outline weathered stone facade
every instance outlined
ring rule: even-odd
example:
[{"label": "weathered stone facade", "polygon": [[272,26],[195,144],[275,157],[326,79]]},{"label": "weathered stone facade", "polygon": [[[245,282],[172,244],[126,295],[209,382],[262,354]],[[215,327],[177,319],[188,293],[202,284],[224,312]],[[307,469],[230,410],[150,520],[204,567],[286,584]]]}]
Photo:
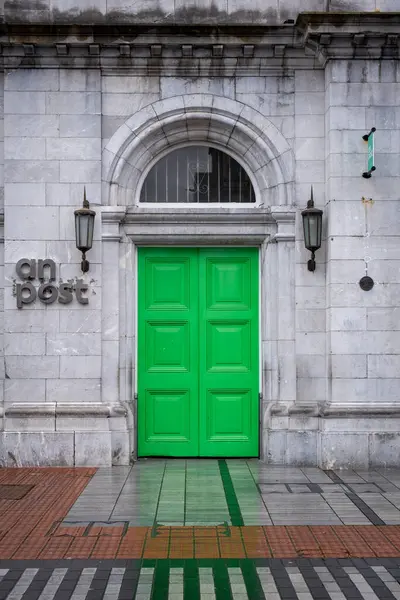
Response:
[{"label": "weathered stone facade", "polygon": [[[1,10],[2,120],[4,135],[0,158],[4,171],[4,306],[0,313],[4,331],[0,447],[2,464],[110,465],[127,464],[136,451],[136,249],[138,245],[258,245],[261,251],[261,458],[274,464],[302,464],[326,466],[397,466],[400,452],[400,194],[400,27],[399,0],[281,0],[194,2],[181,1],[65,0],[7,0]],[[198,142],[217,147],[237,158],[251,177],[258,201],[255,207],[148,207],[139,204],[140,188],[151,164],[171,149]],[[89,287],[88,305],[35,302],[17,309],[15,264],[22,258],[55,260],[58,280],[84,279]],[[89,274],[81,275],[72,212],[81,205],[84,185],[97,217]],[[313,185],[316,204],[324,210],[324,238],[314,274],[307,270],[308,251],[304,248],[301,215]],[[361,137],[376,126],[376,171],[370,179],[363,179],[368,153]],[[357,283],[367,272],[375,281],[372,291],[363,291]]]}]

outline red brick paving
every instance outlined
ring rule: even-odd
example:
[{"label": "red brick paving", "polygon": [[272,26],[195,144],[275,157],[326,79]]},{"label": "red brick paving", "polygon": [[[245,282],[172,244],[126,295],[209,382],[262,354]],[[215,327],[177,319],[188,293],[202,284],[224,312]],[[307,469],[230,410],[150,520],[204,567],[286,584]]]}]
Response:
[{"label": "red brick paving", "polygon": [[119,558],[253,558],[262,557],[290,558],[305,557],[323,558],[372,557],[400,557],[400,526],[375,526],[371,525],[355,526],[310,526],[178,527],[137,527],[133,528],[92,526],[64,526],[60,523],[97,470],[93,468],[31,468],[9,469],[0,469],[0,484],[15,485],[34,485],[33,489],[21,500],[0,500],[0,559]]}]

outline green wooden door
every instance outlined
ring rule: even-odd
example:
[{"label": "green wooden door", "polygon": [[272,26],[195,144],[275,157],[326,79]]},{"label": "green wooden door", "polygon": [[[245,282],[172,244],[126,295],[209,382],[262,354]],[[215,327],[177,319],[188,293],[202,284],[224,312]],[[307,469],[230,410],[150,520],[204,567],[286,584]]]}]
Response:
[{"label": "green wooden door", "polygon": [[215,250],[200,249],[199,272],[202,290],[199,296],[199,344],[200,348],[199,365],[199,378],[200,400],[199,404],[200,432],[200,456],[258,456],[258,394],[259,390],[258,367],[258,252],[256,248]]},{"label": "green wooden door", "polygon": [[139,250],[138,291],[138,449],[140,456],[196,456],[198,452],[198,254],[195,249],[173,249],[144,248]]},{"label": "green wooden door", "polygon": [[139,248],[138,291],[138,456],[258,456],[258,401],[259,379],[258,354],[258,252],[256,248],[208,249],[176,248]]}]

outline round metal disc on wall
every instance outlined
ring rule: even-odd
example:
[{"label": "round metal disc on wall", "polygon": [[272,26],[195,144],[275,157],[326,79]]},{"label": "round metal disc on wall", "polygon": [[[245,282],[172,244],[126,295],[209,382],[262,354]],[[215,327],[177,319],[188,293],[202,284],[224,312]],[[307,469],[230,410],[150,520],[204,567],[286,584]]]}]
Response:
[{"label": "round metal disc on wall", "polygon": [[359,284],[362,290],[366,291],[370,291],[373,287],[374,286],[374,282],[372,278],[368,276],[365,276],[360,279]]}]

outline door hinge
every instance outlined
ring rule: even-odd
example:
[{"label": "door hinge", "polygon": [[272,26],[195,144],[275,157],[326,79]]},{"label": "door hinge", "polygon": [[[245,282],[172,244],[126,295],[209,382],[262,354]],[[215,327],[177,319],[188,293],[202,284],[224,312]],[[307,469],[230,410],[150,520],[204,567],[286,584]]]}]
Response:
[{"label": "door hinge", "polygon": [[263,394],[261,391],[258,396],[259,396],[259,401],[261,402],[263,399]]},{"label": "door hinge", "polygon": [[134,401],[136,401],[137,403],[138,399],[138,395],[136,392],[134,395]]}]

